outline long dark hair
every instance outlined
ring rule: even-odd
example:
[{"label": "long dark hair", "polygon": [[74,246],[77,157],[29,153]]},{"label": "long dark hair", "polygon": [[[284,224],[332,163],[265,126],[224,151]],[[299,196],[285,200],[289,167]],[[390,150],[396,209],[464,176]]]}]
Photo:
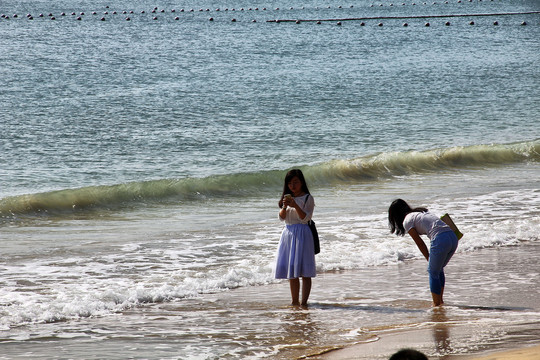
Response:
[{"label": "long dark hair", "polygon": [[391,204],[388,210],[388,217],[389,225],[391,232],[397,235],[402,236],[405,234],[405,230],[403,224],[404,219],[406,215],[412,212],[426,212],[429,210],[427,208],[419,207],[412,209],[404,200],[400,199],[395,199]]},{"label": "long dark hair", "polygon": [[285,177],[283,190],[281,198],[278,204],[280,208],[282,207],[282,203],[283,199],[286,194],[292,194],[288,186],[288,184],[294,177],[298,177],[302,184],[302,191],[307,194],[310,194],[309,190],[302,172],[300,169],[293,169],[289,171],[288,171]]}]

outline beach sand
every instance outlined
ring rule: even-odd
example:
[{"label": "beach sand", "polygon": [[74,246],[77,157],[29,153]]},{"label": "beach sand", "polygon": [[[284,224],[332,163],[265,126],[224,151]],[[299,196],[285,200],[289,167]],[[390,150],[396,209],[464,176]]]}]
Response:
[{"label": "beach sand", "polygon": [[524,348],[506,351],[493,353],[481,356],[467,358],[473,360],[536,360],[540,359],[540,345],[529,347]]}]

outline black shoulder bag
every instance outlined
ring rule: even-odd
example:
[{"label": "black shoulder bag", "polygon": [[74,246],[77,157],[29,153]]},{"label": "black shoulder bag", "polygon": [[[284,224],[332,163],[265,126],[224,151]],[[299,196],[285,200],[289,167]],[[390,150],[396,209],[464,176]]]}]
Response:
[{"label": "black shoulder bag", "polygon": [[[317,229],[316,228],[315,222],[313,220],[309,220],[309,222],[307,223],[312,233],[314,242],[314,250],[315,254],[321,253],[320,252],[320,243]],[[308,196],[306,198],[306,203],[309,196],[309,193]]]}]

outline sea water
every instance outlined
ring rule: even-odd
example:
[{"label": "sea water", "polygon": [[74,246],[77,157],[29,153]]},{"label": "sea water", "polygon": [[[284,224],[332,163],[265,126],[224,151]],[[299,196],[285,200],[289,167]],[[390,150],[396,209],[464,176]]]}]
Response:
[{"label": "sea water", "polygon": [[[540,99],[538,66],[540,19],[536,1],[495,1],[404,3],[357,1],[350,3],[297,2],[247,3],[184,2],[121,2],[98,4],[80,1],[6,2],[1,4],[0,73],[0,154],[0,352],[4,358],[290,358],[349,343],[374,341],[384,331],[429,326],[435,322],[464,328],[458,344],[424,348],[432,356],[458,355],[520,338],[526,342],[538,332],[538,242],[540,191]],[[315,218],[322,239],[309,310],[289,308],[288,284],[272,279],[272,267],[281,229],[276,210],[287,169],[301,167],[316,203]],[[425,262],[411,240],[389,235],[386,210],[397,196],[439,214],[450,213],[465,236],[447,270],[447,312],[443,317],[430,311]],[[492,14],[508,15],[423,18],[417,16]]]}]

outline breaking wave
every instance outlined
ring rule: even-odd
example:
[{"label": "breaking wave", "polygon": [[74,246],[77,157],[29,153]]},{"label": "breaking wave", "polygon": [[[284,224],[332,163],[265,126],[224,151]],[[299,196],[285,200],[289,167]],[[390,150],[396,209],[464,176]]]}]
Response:
[{"label": "breaking wave", "polygon": [[[190,201],[220,197],[237,197],[281,189],[284,173],[279,170],[211,176],[204,178],[168,179],[88,187],[6,197],[0,200],[0,217],[4,218],[18,215],[49,214],[71,212],[92,209],[114,209],[155,202],[160,203]],[[540,160],[540,139],[535,141],[506,144],[478,145],[463,147],[454,147],[422,151],[388,152],[344,160],[335,160],[313,165],[301,167],[310,184],[323,187],[339,183],[348,183],[371,182],[396,176],[404,176],[430,172],[450,171],[463,168],[501,166],[523,162],[536,162]]]}]

